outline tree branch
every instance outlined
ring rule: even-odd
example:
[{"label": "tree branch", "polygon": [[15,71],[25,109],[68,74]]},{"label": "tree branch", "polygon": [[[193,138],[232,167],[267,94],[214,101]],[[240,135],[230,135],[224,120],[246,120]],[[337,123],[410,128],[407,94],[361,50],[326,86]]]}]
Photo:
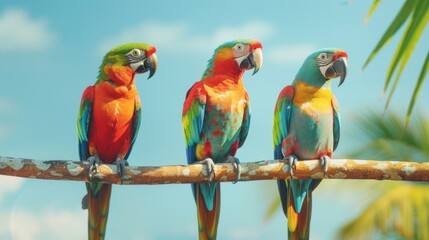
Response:
[{"label": "tree branch", "polygon": [[[317,160],[299,161],[294,172],[294,178],[301,179],[306,179],[310,178],[317,179],[327,178],[332,179],[359,179],[420,181],[429,182],[429,163],[392,161],[356,160],[348,159],[332,159],[329,163],[328,173],[324,176]],[[81,181],[88,182],[88,162],[55,160],[51,161],[40,161],[29,159],[6,157],[0,157],[0,175],[6,175],[34,179],[58,180]],[[137,166],[126,167],[126,178],[122,184],[174,184],[208,182],[205,167],[199,164],[194,165],[156,166],[149,166],[145,167]],[[289,165],[275,160],[241,163],[242,171],[240,181],[269,180],[290,178]],[[91,181],[118,184],[122,183],[117,174],[117,166],[103,164],[97,167],[98,171]],[[216,173],[211,180],[218,182],[230,182],[235,180],[235,174],[231,164],[216,164]]]}]

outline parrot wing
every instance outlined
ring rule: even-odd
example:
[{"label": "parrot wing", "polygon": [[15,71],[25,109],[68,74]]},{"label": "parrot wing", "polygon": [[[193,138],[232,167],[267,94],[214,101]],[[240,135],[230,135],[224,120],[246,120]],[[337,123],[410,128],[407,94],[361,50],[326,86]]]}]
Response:
[{"label": "parrot wing", "polygon": [[[244,112],[244,114],[241,128],[239,138],[239,148],[243,145],[247,137],[249,130],[251,118],[250,105],[248,104],[247,103]],[[246,93],[246,98],[247,102],[249,101],[248,96]]]},{"label": "parrot wing", "polygon": [[[284,157],[281,148],[283,139],[287,138],[290,123],[292,104],[294,93],[294,88],[289,85],[284,88],[280,93],[275,107],[274,116],[273,132],[274,152],[274,159],[283,159]],[[285,180],[278,180],[277,182],[279,190],[282,205],[284,213],[287,215],[288,188],[286,184]]]},{"label": "parrot wing", "polygon": [[196,146],[200,139],[204,117],[205,107],[206,106],[205,95],[201,94],[202,90],[199,86],[199,84],[197,81],[188,91],[186,97],[182,114],[182,121],[184,132],[185,132],[186,150],[188,164],[193,164],[196,160]]},{"label": "parrot wing", "polygon": [[138,94],[136,94],[135,99],[135,105],[133,118],[132,127],[131,132],[132,130],[132,139],[131,144],[127,153],[125,156],[125,160],[128,159],[129,156],[131,152],[133,146],[137,137],[141,123],[141,114],[142,116],[141,109],[141,102]]},{"label": "parrot wing", "polygon": [[88,136],[89,128],[91,117],[91,113],[94,100],[94,87],[92,86],[87,87],[82,96],[78,115],[77,126],[78,133],[79,151],[80,161],[86,160],[90,157],[88,143]]},{"label": "parrot wing", "polygon": [[333,114],[334,120],[333,129],[334,143],[333,150],[335,151],[336,147],[337,148],[340,138],[340,126],[341,128],[340,122],[341,122],[339,105],[334,95],[333,96],[332,101],[331,101],[333,109]]},{"label": "parrot wing", "polygon": [[[200,141],[200,137],[202,133],[206,103],[206,95],[201,82],[197,82],[191,87],[187,93],[182,114],[182,122],[185,134],[187,160],[189,165],[201,159],[197,159],[196,154],[196,146]],[[220,206],[220,185],[217,183],[201,183],[197,184],[192,184],[192,190],[198,211],[199,239],[216,239],[216,232],[218,223]]]},{"label": "parrot wing", "polygon": [[290,123],[293,95],[294,97],[294,88],[289,85],[284,88],[280,93],[275,107],[274,116],[273,133],[274,151],[274,155],[275,159],[283,159],[283,155],[281,149],[282,142],[287,136]]}]

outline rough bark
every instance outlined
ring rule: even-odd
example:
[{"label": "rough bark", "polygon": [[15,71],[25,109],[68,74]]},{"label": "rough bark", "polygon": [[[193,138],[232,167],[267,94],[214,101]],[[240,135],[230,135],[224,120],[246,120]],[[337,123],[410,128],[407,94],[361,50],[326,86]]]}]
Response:
[{"label": "rough bark", "polygon": [[[429,163],[423,163],[396,161],[357,160],[349,159],[332,159],[329,164],[328,173],[324,176],[318,160],[299,161],[294,172],[294,178],[299,179],[313,178],[318,179],[359,179],[421,181],[429,182]],[[58,160],[46,161],[7,157],[0,157],[0,175],[6,175],[34,179],[82,181],[89,182],[87,162]],[[204,166],[197,164],[193,165],[155,166],[132,166],[126,167],[126,178],[122,184],[173,184],[207,182],[208,177]],[[290,178],[289,167],[286,163],[273,160],[253,162],[242,162],[241,167],[242,171],[240,181],[269,180]],[[93,176],[92,181],[116,184],[121,184],[121,180],[118,176],[116,165],[103,165],[98,166],[98,173]],[[231,164],[216,164],[216,174],[212,177],[212,181],[221,182],[231,182],[235,180],[235,173]]]}]

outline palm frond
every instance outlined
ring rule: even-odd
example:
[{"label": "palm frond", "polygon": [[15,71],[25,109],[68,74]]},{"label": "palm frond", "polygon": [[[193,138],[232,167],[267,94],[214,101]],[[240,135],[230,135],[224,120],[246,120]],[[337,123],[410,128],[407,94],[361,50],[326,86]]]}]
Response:
[{"label": "palm frond", "polygon": [[[429,212],[425,211],[429,206],[429,186],[425,184],[411,184],[400,182],[394,184],[389,184],[381,193],[377,193],[374,201],[358,216],[340,229],[338,235],[338,239],[371,239],[378,235],[382,239],[429,239],[429,230],[426,226],[429,222]],[[362,143],[362,147],[352,155],[356,158],[371,158],[383,160],[389,159],[429,162],[429,118],[422,113],[420,113],[412,118],[409,126],[403,130],[404,121],[396,113],[386,112],[383,117],[374,109],[368,109],[365,114],[355,117],[355,127],[354,136]],[[367,196],[374,199],[374,191],[368,190]]]},{"label": "palm frond", "polygon": [[269,206],[264,218],[264,221],[266,221],[270,220],[277,211],[277,210],[281,208],[281,202],[279,197],[278,194],[275,194],[275,198],[273,198]]},{"label": "palm frond", "polygon": [[402,239],[428,239],[429,235],[429,228],[426,227],[429,223],[429,215],[423,210],[429,208],[429,186],[419,185],[402,184],[393,189],[385,195],[372,203],[355,219],[342,227],[339,232],[338,239],[372,239],[375,233],[381,234],[385,237],[392,233]]},{"label": "palm frond", "polygon": [[404,121],[396,114],[387,111],[383,117],[374,110],[369,109],[365,114],[355,117],[356,134],[354,136],[364,143],[358,150],[351,154],[351,158],[371,158],[383,160],[392,160],[429,161],[429,120],[422,112],[412,120],[412,124],[403,130]]},{"label": "palm frond", "polygon": [[[397,71],[395,79],[386,102],[386,109],[387,109],[391,100],[403,71],[406,67],[409,60],[429,21],[429,1],[411,0],[406,0],[402,7],[367,59],[363,67],[364,68],[368,65],[379,52],[384,47],[403,25],[408,19],[409,21],[407,26],[404,31],[390,64],[388,69],[384,87],[384,92],[386,92],[390,85],[395,71]],[[427,65],[427,57],[417,81],[416,87],[411,98],[406,117],[404,127],[408,126],[407,125],[420,89],[421,85],[424,80],[428,70]],[[367,19],[372,15],[379,2],[380,1],[375,0],[366,18]]]},{"label": "palm frond", "polygon": [[373,4],[371,6],[370,10],[368,12],[366,17],[365,18],[364,23],[368,22],[369,20],[372,16],[374,12],[381,0],[374,0]]},{"label": "palm frond", "polygon": [[[416,0],[407,0],[404,4],[395,18],[386,31],[383,35],[379,42],[377,44],[364,64],[363,68],[365,68],[372,60],[378,53],[390,40],[396,33],[409,17],[414,9],[415,4],[414,6]],[[371,11],[372,7],[370,10]]]},{"label": "palm frond", "polygon": [[409,121],[410,117],[412,111],[419,93],[422,85],[425,79],[427,73],[429,69],[429,50],[428,53],[426,56],[426,58],[419,76],[409,105],[406,116],[404,128],[406,127]]}]

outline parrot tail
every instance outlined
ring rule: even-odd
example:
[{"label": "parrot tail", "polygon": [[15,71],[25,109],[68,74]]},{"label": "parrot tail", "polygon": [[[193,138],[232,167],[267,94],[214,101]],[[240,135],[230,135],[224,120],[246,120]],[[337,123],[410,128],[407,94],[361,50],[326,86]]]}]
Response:
[{"label": "parrot tail", "polygon": [[304,200],[302,204],[301,210],[298,214],[295,208],[295,204],[291,188],[288,188],[287,207],[288,229],[288,234],[289,240],[308,240],[309,238],[310,222],[311,218],[312,198],[312,190],[308,189]]},{"label": "parrot tail", "polygon": [[86,183],[88,193],[87,197],[88,203],[88,240],[104,240],[106,231],[107,219],[108,219],[109,207],[112,185],[108,184]]},{"label": "parrot tail", "polygon": [[217,184],[214,196],[213,203],[213,208],[210,212],[207,207],[202,193],[200,187],[196,183],[195,191],[198,216],[199,240],[215,240],[216,238],[218,224],[219,220],[220,206],[220,184]]}]

